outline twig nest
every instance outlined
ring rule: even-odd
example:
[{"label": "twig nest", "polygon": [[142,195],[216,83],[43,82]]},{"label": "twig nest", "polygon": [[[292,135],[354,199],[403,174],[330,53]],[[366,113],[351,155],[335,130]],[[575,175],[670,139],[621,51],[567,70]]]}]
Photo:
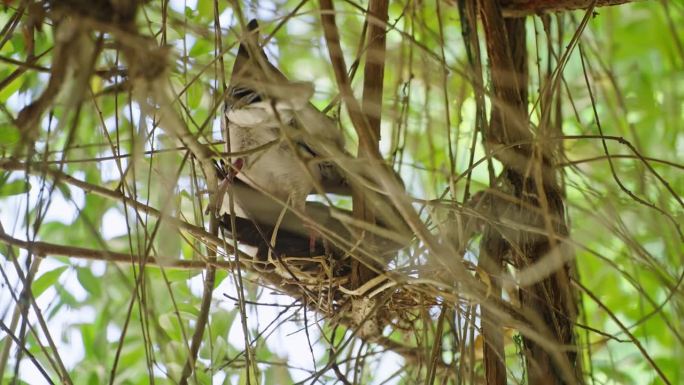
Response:
[{"label": "twig nest", "polygon": [[351,299],[352,309],[351,314],[354,324],[359,328],[359,336],[363,338],[371,338],[379,336],[381,333],[381,329],[377,317],[377,301],[375,298],[363,297],[355,297]]}]

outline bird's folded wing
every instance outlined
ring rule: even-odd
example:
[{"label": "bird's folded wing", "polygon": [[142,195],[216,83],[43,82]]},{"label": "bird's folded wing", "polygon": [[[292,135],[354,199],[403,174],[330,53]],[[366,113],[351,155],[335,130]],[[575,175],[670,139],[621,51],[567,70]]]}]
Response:
[{"label": "bird's folded wing", "polygon": [[[367,251],[374,250],[373,254],[392,255],[397,250],[406,246],[411,241],[411,234],[403,231],[397,232],[398,225],[396,217],[387,213],[388,207],[382,210],[386,213],[380,216],[395,223],[386,223],[381,220],[375,233],[373,244],[356,245],[353,239],[353,227],[349,224],[352,219],[352,213],[346,210],[334,209],[317,202],[306,202],[306,212],[299,215],[263,194],[240,181],[236,179],[231,186],[236,214],[240,213],[242,219],[238,218],[235,235],[238,241],[253,246],[259,246],[271,244],[270,234],[276,233],[275,244],[286,242],[291,251],[302,245],[308,245],[310,234],[311,224],[305,226],[305,221],[300,215],[305,215],[308,223],[315,223],[314,228],[318,229],[322,236],[332,242],[335,252],[340,255],[359,247]],[[230,231],[230,220],[224,216],[223,227]],[[229,214],[225,210],[220,214]],[[227,195],[224,200],[229,201]]]}]

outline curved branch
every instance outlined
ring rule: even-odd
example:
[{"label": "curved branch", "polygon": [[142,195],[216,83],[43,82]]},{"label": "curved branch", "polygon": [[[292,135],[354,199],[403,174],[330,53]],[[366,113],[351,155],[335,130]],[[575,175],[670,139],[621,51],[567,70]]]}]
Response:
[{"label": "curved branch", "polygon": [[[586,10],[595,2],[592,0],[499,0],[504,17],[519,17],[528,15],[579,10]],[[597,0],[595,6],[599,7],[617,5],[632,2],[635,0]]]},{"label": "curved branch", "polygon": [[[0,229],[0,242],[29,251],[35,255],[43,257],[50,255],[57,255],[76,258],[109,262],[130,263],[137,263],[140,256],[128,253],[124,253],[107,250],[102,250],[50,243],[39,241],[25,241],[11,236]],[[168,268],[185,269],[203,269],[209,266],[230,269],[235,267],[235,262],[229,261],[180,260],[169,257],[165,257],[157,258],[150,256],[146,260],[146,264],[159,266]]]}]

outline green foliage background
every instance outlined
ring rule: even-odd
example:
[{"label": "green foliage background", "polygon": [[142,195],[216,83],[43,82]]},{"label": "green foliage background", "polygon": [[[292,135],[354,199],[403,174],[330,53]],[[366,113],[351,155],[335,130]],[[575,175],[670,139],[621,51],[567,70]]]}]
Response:
[{"label": "green foliage background", "polygon": [[[563,71],[564,183],[580,281],[597,300],[583,294],[580,334],[584,343],[587,375],[598,384],[661,384],[642,352],[646,351],[672,384],[684,384],[683,240],[684,144],[684,6],[681,2],[651,1],[597,9]],[[61,94],[43,119],[32,153],[26,150],[23,134],[14,123],[20,110],[39,95],[47,83],[54,45],[53,27],[46,22],[36,31],[33,49],[23,31],[29,16],[23,15],[19,28],[0,36],[0,161],[43,162],[89,184],[127,193],[152,207],[167,207],[173,215],[206,228],[204,181],[192,158],[148,116],[142,116],[126,87],[126,65],[112,48],[102,50],[79,112],[69,108],[69,93]],[[145,267],[140,290],[135,290],[139,267],[48,255],[41,263],[31,288],[58,352],[52,352],[33,312],[25,346],[55,382],[60,382],[50,357],[62,356],[74,384],[122,384],[175,384],[187,357],[187,347],[199,312],[203,271]],[[473,89],[464,74],[466,60],[457,9],[449,3],[397,2],[391,4],[383,114],[383,152],[404,178],[409,194],[420,199],[436,199],[449,187],[451,166],[459,176],[467,171],[471,150],[479,160],[485,155],[481,145],[471,148],[474,125]],[[150,235],[156,221],[115,200],[88,193],[43,174],[11,170],[0,162],[0,224],[12,237],[94,249],[137,253],[152,245],[154,255],[194,260],[208,252],[199,241],[162,223],[157,236]],[[174,106],[191,132],[222,151],[217,113],[222,95],[222,76],[229,76],[240,28],[231,2],[199,1],[195,4],[148,2],[137,16],[138,30],[173,48],[168,78],[179,102]],[[325,367],[329,360],[328,341],[334,332],[327,322],[248,274],[244,279],[246,299],[257,302],[279,301],[277,311],[264,312],[264,306],[247,305],[250,335],[260,384],[315,383],[337,383],[336,375]],[[265,34],[275,32],[265,51],[291,79],[312,81],[317,88],[313,103],[322,109],[334,98],[336,90],[315,3],[306,3],[285,24],[280,24],[298,5],[298,1],[243,3],[242,14],[259,17]],[[213,305],[193,381],[197,383],[247,383],[239,308],[224,293],[236,294],[236,272],[218,271]],[[385,369],[404,365],[401,356],[353,338],[349,330],[337,330],[337,337],[352,341],[340,354],[342,370],[360,383],[422,383],[426,368],[416,364],[392,373]],[[546,35],[541,17],[529,17],[528,22],[532,122],[539,122],[539,88],[556,59],[548,55]],[[16,276],[27,272],[26,251],[0,243],[0,264],[3,274],[0,314],[8,326],[22,288]],[[366,4],[350,1],[337,4],[337,20],[348,65],[356,60]],[[582,11],[551,16],[555,55],[560,55],[577,29]],[[389,337],[394,341],[430,343],[436,318],[432,312],[424,317],[419,337],[396,330]],[[286,354],[294,339],[283,330],[292,330],[302,342],[305,320],[311,330],[310,347],[297,347],[288,353],[306,355],[307,367],[294,368]],[[483,189],[489,181],[486,163],[473,168],[473,190]],[[32,384],[41,378],[25,356],[19,377]],[[8,2],[0,14],[0,25],[6,26],[14,17],[20,2]],[[3,384],[15,377],[16,344],[6,361]],[[354,139],[345,111],[336,109],[354,150]],[[460,177],[449,197],[462,197],[465,181]],[[222,17],[220,46],[214,24],[216,10]],[[460,357],[445,347],[443,357],[447,365]],[[25,66],[30,51],[40,58]],[[9,342],[8,334],[1,332],[0,347]],[[511,362],[512,379],[522,377]],[[445,337],[445,346],[456,345],[454,337]],[[363,76],[358,73],[353,84],[357,90]],[[592,105],[585,74],[596,101]],[[615,318],[630,331],[631,337],[615,322]],[[448,139],[454,150],[450,164]],[[473,373],[482,374],[479,360]],[[226,64],[216,60],[218,51]]]}]

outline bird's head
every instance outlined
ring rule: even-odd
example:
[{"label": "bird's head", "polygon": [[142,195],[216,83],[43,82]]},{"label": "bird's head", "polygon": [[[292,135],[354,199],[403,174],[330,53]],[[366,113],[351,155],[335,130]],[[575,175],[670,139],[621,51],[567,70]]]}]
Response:
[{"label": "bird's head", "polygon": [[253,92],[260,95],[260,100],[267,100],[288,101],[296,110],[304,107],[313,95],[314,89],[310,82],[297,82],[289,81],[285,75],[270,62],[259,42],[259,23],[253,19],[246,25],[246,29],[242,36],[231,77],[229,90],[240,90],[240,94],[247,92]]}]

